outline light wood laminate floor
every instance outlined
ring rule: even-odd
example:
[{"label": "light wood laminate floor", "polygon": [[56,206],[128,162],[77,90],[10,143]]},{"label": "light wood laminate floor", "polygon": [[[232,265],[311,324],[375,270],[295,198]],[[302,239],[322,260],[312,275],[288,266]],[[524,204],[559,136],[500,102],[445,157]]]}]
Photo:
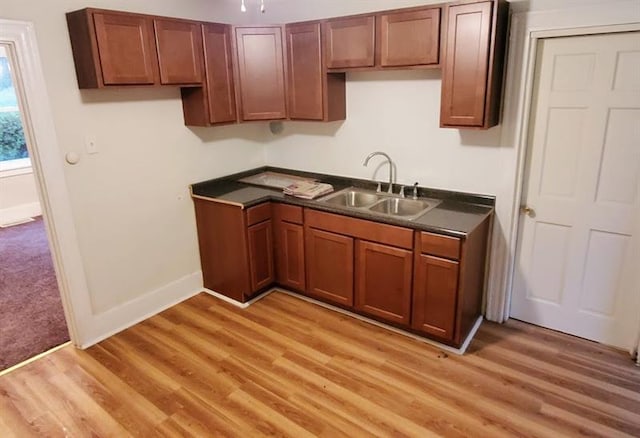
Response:
[{"label": "light wood laminate floor", "polygon": [[83,437],[256,436],[326,437],[407,436],[499,437],[504,436],[640,436],[640,371],[625,353],[582,340],[515,321],[502,325],[484,323],[465,356],[453,356],[421,342],[277,292],[242,311],[203,293],[84,351],[68,346],[0,378],[0,437],[59,436]]}]

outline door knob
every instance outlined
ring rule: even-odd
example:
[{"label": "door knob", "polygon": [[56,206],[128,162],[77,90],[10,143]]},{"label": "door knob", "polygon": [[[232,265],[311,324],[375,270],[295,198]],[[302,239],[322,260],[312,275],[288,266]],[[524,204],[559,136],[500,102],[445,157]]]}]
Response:
[{"label": "door knob", "polygon": [[535,210],[531,207],[524,205],[520,207],[520,212],[532,218],[535,217]]}]

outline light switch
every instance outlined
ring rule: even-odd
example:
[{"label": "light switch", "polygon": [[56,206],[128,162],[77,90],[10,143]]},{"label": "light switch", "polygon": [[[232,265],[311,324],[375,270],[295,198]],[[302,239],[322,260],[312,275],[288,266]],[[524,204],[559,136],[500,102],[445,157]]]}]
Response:
[{"label": "light switch", "polygon": [[89,154],[94,154],[98,153],[98,149],[96,140],[94,136],[86,136],[85,139],[85,144],[86,152]]}]

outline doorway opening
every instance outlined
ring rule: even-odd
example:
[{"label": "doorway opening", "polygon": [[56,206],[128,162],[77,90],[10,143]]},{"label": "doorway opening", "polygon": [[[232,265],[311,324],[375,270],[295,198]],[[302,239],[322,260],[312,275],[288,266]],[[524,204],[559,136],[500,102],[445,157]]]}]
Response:
[{"label": "doorway opening", "polygon": [[38,187],[31,163],[23,122],[28,118],[21,116],[21,105],[16,88],[16,64],[13,60],[10,45],[0,43],[0,259],[0,334],[0,372],[70,340],[67,326],[39,198]]}]

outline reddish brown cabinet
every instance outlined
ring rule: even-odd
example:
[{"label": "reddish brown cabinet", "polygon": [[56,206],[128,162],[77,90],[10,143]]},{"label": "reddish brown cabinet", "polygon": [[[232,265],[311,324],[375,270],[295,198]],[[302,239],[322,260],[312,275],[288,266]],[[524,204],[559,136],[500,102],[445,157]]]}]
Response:
[{"label": "reddish brown cabinet", "polygon": [[375,15],[344,17],[327,20],[323,25],[324,43],[326,54],[326,64],[328,69],[338,69],[358,67],[373,67],[375,63]]},{"label": "reddish brown cabinet", "polygon": [[439,61],[440,35],[440,8],[433,8],[413,11],[385,13],[377,16],[377,48],[380,67],[398,67],[438,65]]},{"label": "reddish brown cabinet", "polygon": [[360,311],[398,325],[408,326],[411,318],[411,307],[413,251],[361,240],[356,240],[355,272],[356,286],[355,297],[355,308]]},{"label": "reddish brown cabinet", "polygon": [[248,227],[247,231],[249,252],[248,250],[251,281],[251,291],[256,292],[271,285],[275,278],[274,272],[273,251],[272,237],[273,232],[271,219],[268,219],[255,225]]},{"label": "reddish brown cabinet", "polygon": [[448,340],[452,340],[455,328],[456,308],[456,302],[458,290],[458,282],[459,262],[417,253],[415,263],[413,317],[412,328]]},{"label": "reddish brown cabinet", "polygon": [[238,81],[236,85],[241,121],[286,119],[287,115],[283,34],[282,26],[266,26],[262,27],[235,27],[235,64]]},{"label": "reddish brown cabinet", "polygon": [[354,284],[353,272],[354,264],[354,239],[350,237],[307,227],[305,231],[306,261],[307,267],[307,294],[313,297],[336,304],[349,307],[353,306]]},{"label": "reddish brown cabinet", "polygon": [[287,53],[288,79],[288,94],[289,100],[288,115],[290,119],[326,121],[343,120],[346,116],[345,91],[345,73],[327,73],[323,60],[323,51],[320,22],[288,24],[285,29]]},{"label": "reddish brown cabinet", "polygon": [[161,84],[166,85],[184,85],[189,84],[200,85],[203,81],[203,52],[201,26],[199,23],[174,19],[154,19],[154,24]]},{"label": "reddish brown cabinet", "polygon": [[276,269],[276,282],[285,287],[300,292],[304,292],[306,287],[305,270],[304,237],[302,208],[297,206],[275,203],[272,207],[274,222],[275,259]]},{"label": "reddish brown cabinet", "polygon": [[169,85],[196,86],[202,84],[203,72],[202,40],[198,22],[123,12],[88,8],[66,14],[67,18],[79,88],[96,88],[131,85],[139,86],[150,85]]},{"label": "reddish brown cabinet", "polygon": [[107,86],[134,85],[153,85],[159,83],[159,71],[152,18],[144,15],[92,9],[84,9],[66,14],[71,41],[79,88],[99,88]]},{"label": "reddish brown cabinet", "polygon": [[498,124],[500,106],[508,5],[503,0],[474,3],[451,4],[446,7],[446,38],[444,54],[441,105],[441,119],[440,123],[442,127],[464,127],[487,128]]},{"label": "reddish brown cabinet", "polygon": [[203,87],[181,89],[185,124],[189,126],[204,126],[233,123],[237,121],[235,93],[232,60],[232,39],[231,26],[222,24],[210,23],[204,23],[202,27],[205,73],[205,79]]}]

